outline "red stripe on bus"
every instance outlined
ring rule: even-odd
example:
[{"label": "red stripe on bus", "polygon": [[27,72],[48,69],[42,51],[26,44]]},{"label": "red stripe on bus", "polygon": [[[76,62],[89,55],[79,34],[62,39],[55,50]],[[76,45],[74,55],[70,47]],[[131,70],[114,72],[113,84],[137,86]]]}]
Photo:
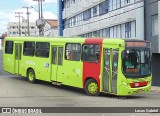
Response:
[{"label": "red stripe on bus", "polygon": [[102,45],[103,39],[99,38],[101,39],[94,38],[96,39],[91,38],[93,39],[89,38],[88,38],[85,40],[85,44],[99,44],[100,46],[100,53],[99,62],[95,63],[97,62],[83,62],[83,88],[85,87],[85,83],[88,78],[93,78],[97,81],[99,89],[100,91],[100,76],[99,78],[100,74],[101,61],[102,49]]}]

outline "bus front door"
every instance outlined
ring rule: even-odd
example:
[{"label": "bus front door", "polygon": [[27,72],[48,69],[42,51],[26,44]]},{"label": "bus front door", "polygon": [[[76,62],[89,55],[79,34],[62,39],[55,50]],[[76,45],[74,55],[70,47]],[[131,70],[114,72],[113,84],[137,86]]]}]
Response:
[{"label": "bus front door", "polygon": [[104,52],[104,67],[103,82],[103,91],[112,93],[116,94],[117,92],[117,78],[118,62],[118,51],[119,53],[118,49],[114,49],[110,48],[112,49],[105,49]]},{"label": "bus front door", "polygon": [[52,59],[51,74],[51,81],[56,82],[62,82],[62,73],[63,69],[62,71],[63,59],[63,47],[59,46],[52,46]]},{"label": "bus front door", "polygon": [[20,74],[20,66],[21,56],[22,48],[22,44],[18,43],[16,43],[15,46],[15,72],[14,70],[15,74]]}]

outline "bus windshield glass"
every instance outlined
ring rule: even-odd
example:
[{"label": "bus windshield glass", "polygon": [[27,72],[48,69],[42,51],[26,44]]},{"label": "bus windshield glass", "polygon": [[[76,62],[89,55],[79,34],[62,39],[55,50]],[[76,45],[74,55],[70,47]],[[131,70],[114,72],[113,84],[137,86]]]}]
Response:
[{"label": "bus windshield glass", "polygon": [[122,70],[124,75],[129,78],[140,78],[145,77],[151,75],[151,58],[150,49],[145,48],[141,49],[131,48],[129,48],[124,51],[123,50],[122,57]]}]

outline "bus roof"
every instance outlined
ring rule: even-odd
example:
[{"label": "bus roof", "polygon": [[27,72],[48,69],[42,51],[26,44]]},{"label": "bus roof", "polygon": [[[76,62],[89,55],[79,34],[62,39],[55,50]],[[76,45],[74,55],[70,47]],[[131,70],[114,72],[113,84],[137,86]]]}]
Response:
[{"label": "bus roof", "polygon": [[5,40],[21,41],[38,41],[47,42],[45,41],[50,42],[59,42],[57,43],[66,42],[64,43],[68,42],[77,43],[77,42],[82,43],[84,43],[86,39],[93,39],[93,42],[99,40],[97,39],[102,40],[103,40],[103,43],[114,44],[125,44],[125,40],[123,39],[107,38],[88,38],[74,37],[70,37],[72,38],[68,37],[67,38],[65,37],[56,38],[42,37],[6,37]]}]

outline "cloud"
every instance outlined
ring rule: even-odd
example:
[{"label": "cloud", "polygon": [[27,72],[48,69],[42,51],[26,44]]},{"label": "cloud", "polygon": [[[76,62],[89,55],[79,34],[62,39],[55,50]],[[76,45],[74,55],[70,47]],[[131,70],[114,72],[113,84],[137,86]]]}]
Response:
[{"label": "cloud", "polygon": [[[29,9],[30,15],[29,14],[30,20],[30,22],[35,22],[39,17],[39,16],[38,12],[33,9]],[[51,12],[47,11],[44,11],[43,14],[44,19],[57,19],[57,16]],[[23,12],[24,13],[20,15],[23,16],[24,19],[27,19],[27,16],[26,11],[28,11],[24,8],[20,9],[18,9],[13,12]],[[18,14],[16,14],[12,13],[15,15],[10,16],[10,21],[14,22],[18,22],[20,20],[14,16],[18,16]]]},{"label": "cloud", "polygon": [[9,19],[9,15],[6,15],[7,13],[3,11],[0,11],[0,23],[1,21],[0,26],[0,34],[5,31],[7,30],[7,26]]}]

